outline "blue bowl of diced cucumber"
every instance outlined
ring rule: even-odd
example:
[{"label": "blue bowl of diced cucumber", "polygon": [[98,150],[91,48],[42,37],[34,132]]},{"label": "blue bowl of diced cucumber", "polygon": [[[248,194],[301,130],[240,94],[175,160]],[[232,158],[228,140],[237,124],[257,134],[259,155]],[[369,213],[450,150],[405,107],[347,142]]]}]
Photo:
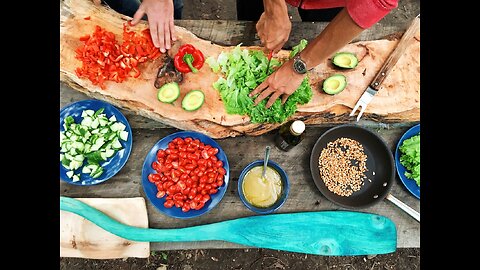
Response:
[{"label": "blue bowl of diced cucumber", "polygon": [[116,108],[109,103],[97,100],[83,100],[67,105],[60,110],[60,178],[64,181],[76,185],[93,185],[101,183],[109,179],[119,172],[128,160],[131,151],[132,143],[132,133],[130,125],[124,115]]}]

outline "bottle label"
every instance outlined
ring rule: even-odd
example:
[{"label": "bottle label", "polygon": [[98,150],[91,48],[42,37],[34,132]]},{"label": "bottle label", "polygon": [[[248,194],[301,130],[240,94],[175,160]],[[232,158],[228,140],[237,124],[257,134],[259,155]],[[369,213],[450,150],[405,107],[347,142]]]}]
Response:
[{"label": "bottle label", "polygon": [[282,139],[279,145],[280,148],[284,150],[285,150],[289,147],[289,143],[288,143],[284,140]]}]

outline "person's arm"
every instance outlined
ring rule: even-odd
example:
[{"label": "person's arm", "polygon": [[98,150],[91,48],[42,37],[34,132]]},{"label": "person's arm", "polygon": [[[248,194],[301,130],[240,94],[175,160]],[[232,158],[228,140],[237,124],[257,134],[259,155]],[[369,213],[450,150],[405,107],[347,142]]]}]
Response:
[{"label": "person's arm", "polygon": [[[316,66],[333,54],[341,49],[363,31],[379,21],[394,8],[398,6],[398,0],[346,0],[346,6],[327,26],[314,40],[310,42],[304,50],[300,53],[300,57],[305,61],[308,69]],[[259,94],[255,100],[255,104],[270,96],[266,106],[267,108],[271,106],[280,95],[283,103],[300,85],[305,76],[297,73],[293,70],[293,60],[289,60],[250,93],[250,97]]]},{"label": "person's arm", "polygon": [[263,0],[264,7],[264,11],[256,25],[257,33],[262,43],[267,50],[277,52],[280,50],[288,39],[291,29],[291,23],[288,15],[288,11],[287,6],[285,0]]},{"label": "person's arm", "polygon": [[143,0],[139,8],[135,14],[131,23],[134,25],[140,21],[145,14],[147,14],[150,32],[154,46],[160,49],[161,52],[164,53],[171,48],[172,42],[176,40],[173,14],[174,14],[173,0]]},{"label": "person's arm", "polygon": [[[301,58],[305,61],[309,69],[316,66],[343,47],[354,38],[361,33],[364,29],[356,24],[344,8],[314,40],[310,42],[304,50],[300,54]],[[257,104],[268,96],[271,96],[267,103],[266,108],[270,107],[277,98],[282,96],[282,103],[299,87],[306,74],[297,74],[293,69],[293,59],[290,59],[251,92],[250,97],[260,93],[260,94],[255,100],[255,104]]]}]

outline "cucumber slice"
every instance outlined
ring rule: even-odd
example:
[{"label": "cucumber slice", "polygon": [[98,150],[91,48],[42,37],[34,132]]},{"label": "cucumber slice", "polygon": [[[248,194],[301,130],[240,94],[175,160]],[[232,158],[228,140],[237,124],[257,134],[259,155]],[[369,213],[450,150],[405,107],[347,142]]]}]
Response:
[{"label": "cucumber slice", "polygon": [[108,158],[112,157],[115,153],[115,150],[109,149],[108,148],[105,152],[105,157]]},{"label": "cucumber slice", "polygon": [[180,95],[180,89],[178,83],[174,82],[169,83],[163,85],[163,86],[159,88],[157,95],[158,100],[165,103],[171,103],[175,101]]},{"label": "cucumber slice", "polygon": [[96,129],[97,129],[99,125],[99,121],[96,117],[96,119],[94,119],[90,126],[91,128]]},{"label": "cucumber slice", "polygon": [[193,111],[197,110],[203,105],[205,97],[204,93],[200,90],[192,90],[186,94],[182,101],[182,108],[187,111]]},{"label": "cucumber slice", "polygon": [[122,148],[122,146],[119,140],[117,139],[119,138],[115,138],[112,143],[112,148],[116,150],[118,150]]},{"label": "cucumber slice", "polygon": [[74,176],[74,171],[67,171],[66,174],[68,178],[72,178],[73,174]]},{"label": "cucumber slice", "polygon": [[109,123],[108,119],[104,118],[99,118],[99,123],[101,127],[102,125],[102,127],[107,125]]},{"label": "cucumber slice", "polygon": [[100,177],[103,173],[103,169],[102,167],[98,167],[97,170],[90,174],[90,175],[92,178],[96,178]]},{"label": "cucumber slice", "polygon": [[77,173],[77,175],[73,175],[72,180],[72,182],[75,182],[80,181],[80,177]]},{"label": "cucumber slice", "polygon": [[126,131],[121,131],[119,135],[120,139],[124,141],[127,141],[128,139],[128,132]]},{"label": "cucumber slice", "polygon": [[106,153],[104,152],[100,152],[100,155],[104,162],[105,161],[108,159],[108,158]]},{"label": "cucumber slice", "polygon": [[116,122],[117,120],[115,116],[116,115],[112,115],[109,119],[110,122]]},{"label": "cucumber slice", "polygon": [[89,116],[93,116],[94,112],[93,110],[85,110],[84,112]]},{"label": "cucumber slice", "polygon": [[62,154],[60,154],[60,160],[61,162],[64,158],[64,155]]},{"label": "cucumber slice", "polygon": [[87,174],[91,173],[91,170],[88,166],[84,166],[82,169],[82,173]]},{"label": "cucumber slice", "polygon": [[91,117],[86,117],[81,121],[81,125],[84,126],[89,127],[91,126],[93,121]]}]

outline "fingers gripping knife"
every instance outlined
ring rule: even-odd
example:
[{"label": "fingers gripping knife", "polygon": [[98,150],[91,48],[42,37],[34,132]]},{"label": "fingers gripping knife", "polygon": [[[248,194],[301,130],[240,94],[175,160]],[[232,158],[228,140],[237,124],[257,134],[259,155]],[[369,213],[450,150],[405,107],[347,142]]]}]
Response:
[{"label": "fingers gripping knife", "polygon": [[388,75],[408,46],[411,39],[416,33],[419,27],[420,21],[420,13],[413,21],[402,37],[394,51],[390,55],[385,62],[371,83],[364,92],[354,107],[349,116],[353,116],[356,111],[361,107],[360,111],[357,117],[357,122],[361,117],[366,107],[370,102],[379,89],[381,84]]}]

